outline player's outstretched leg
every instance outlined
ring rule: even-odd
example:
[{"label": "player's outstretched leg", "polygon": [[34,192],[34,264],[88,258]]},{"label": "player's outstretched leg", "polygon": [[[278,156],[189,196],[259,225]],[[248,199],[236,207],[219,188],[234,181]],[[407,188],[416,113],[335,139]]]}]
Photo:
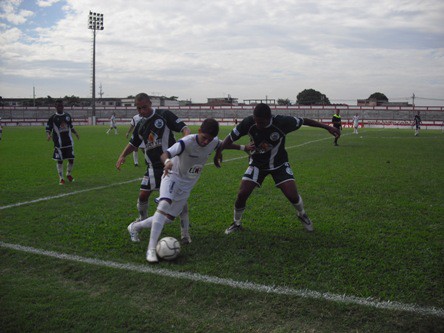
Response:
[{"label": "player's outstretched leg", "polygon": [[139,234],[134,227],[134,224],[137,222],[133,222],[129,224],[127,228],[130,235],[130,238],[132,242],[140,242]]}]

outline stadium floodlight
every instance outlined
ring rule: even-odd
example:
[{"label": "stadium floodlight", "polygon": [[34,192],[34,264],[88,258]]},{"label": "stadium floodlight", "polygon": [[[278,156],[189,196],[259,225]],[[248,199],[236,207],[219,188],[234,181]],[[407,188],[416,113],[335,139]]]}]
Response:
[{"label": "stadium floodlight", "polygon": [[95,98],[95,55],[96,33],[97,30],[104,30],[104,24],[103,14],[90,11],[89,13],[88,28],[93,31],[93,46],[92,69],[92,125],[96,125],[96,116],[95,109],[96,105]]}]

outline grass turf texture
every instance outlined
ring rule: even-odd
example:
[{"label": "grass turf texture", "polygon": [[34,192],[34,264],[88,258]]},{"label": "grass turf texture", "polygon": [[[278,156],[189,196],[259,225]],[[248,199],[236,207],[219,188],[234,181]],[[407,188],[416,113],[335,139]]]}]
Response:
[{"label": "grass turf texture", "polygon": [[[333,147],[333,139],[325,130],[304,128],[287,136],[287,145],[291,163],[306,210],[315,225],[315,233],[307,233],[296,218],[294,210],[269,178],[250,198],[244,217],[245,232],[225,236],[222,231],[232,222],[233,205],[241,177],[247,166],[246,153],[226,150],[222,170],[208,164],[190,198],[190,211],[192,244],[183,248],[180,257],[172,262],[161,262],[158,267],[268,285],[273,285],[427,306],[444,307],[443,269],[444,135],[438,131],[422,131],[419,137],[406,130],[362,130],[358,136],[345,132],[338,147]],[[264,294],[201,283],[93,266],[34,255],[1,248],[0,309],[2,331],[116,331],[277,332],[312,331],[438,332],[444,329],[443,318],[293,297]],[[141,177],[145,167],[134,168],[131,155],[120,173],[114,169],[115,161],[127,142],[123,135],[105,135],[106,127],[78,127],[81,138],[76,143],[75,182],[59,186],[52,154],[52,142],[46,142],[43,128],[5,128],[0,146],[0,206],[104,186],[102,189],[0,210],[0,241],[117,262],[148,265],[144,256],[150,232],[143,232],[141,244],[130,243],[126,227],[135,217],[139,180],[118,185]],[[180,238],[178,222],[165,227],[163,235]],[[222,138],[231,128],[222,128]],[[155,210],[150,200],[150,214]]]}]

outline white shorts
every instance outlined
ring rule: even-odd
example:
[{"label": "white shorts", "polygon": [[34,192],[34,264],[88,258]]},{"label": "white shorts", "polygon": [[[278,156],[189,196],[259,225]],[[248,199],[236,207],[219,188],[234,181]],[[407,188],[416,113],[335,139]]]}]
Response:
[{"label": "white shorts", "polygon": [[168,176],[163,176],[161,184],[159,191],[159,200],[168,199],[172,202],[168,205],[163,204],[160,206],[167,207],[167,211],[163,212],[175,217],[179,215],[182,211],[188,200],[191,191],[185,191],[181,188],[180,183],[174,176],[170,175]]}]

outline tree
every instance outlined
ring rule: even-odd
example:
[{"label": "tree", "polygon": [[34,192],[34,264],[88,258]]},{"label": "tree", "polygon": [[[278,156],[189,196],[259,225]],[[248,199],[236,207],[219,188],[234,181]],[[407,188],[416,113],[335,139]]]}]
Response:
[{"label": "tree", "polygon": [[382,93],[378,92],[374,92],[376,93],[371,94],[368,99],[375,99],[377,101],[388,102],[388,98]]},{"label": "tree", "polygon": [[286,99],[278,99],[277,101],[278,105],[284,105],[288,106],[292,104],[291,103],[289,99],[288,98]]},{"label": "tree", "polygon": [[329,100],[325,95],[320,92],[313,89],[305,89],[297,95],[297,102],[295,102],[299,105],[331,105],[330,101]]},{"label": "tree", "polygon": [[75,95],[69,96],[66,95],[63,99],[66,104],[66,106],[80,106],[81,104],[80,97],[74,96]]}]

